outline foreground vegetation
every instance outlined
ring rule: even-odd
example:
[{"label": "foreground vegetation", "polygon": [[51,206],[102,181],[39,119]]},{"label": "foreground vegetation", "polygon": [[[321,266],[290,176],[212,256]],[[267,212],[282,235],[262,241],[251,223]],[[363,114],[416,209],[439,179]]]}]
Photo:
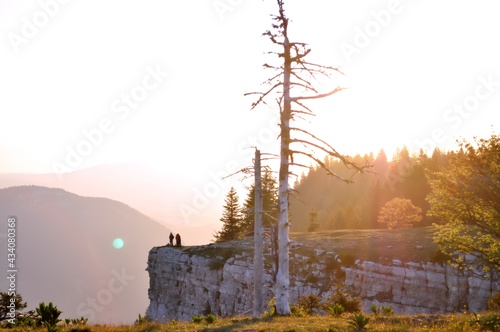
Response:
[{"label": "foreground vegetation", "polygon": [[[406,331],[500,331],[500,313],[489,312],[478,315],[465,313],[456,315],[392,315],[388,316],[371,314],[362,316],[369,319],[367,324],[364,328],[360,328],[355,321],[360,314],[343,314],[337,317],[333,316],[276,317],[266,317],[255,319],[247,317],[225,318],[217,318],[211,324],[204,320],[197,323],[193,322],[183,322],[173,321],[165,323],[160,323],[143,321],[133,325],[111,326],[99,325],[61,326],[60,331],[77,332],[89,331],[102,332],[127,331],[135,332],[152,331],[298,331]],[[14,326],[10,331],[47,331],[42,327],[38,328]]]}]

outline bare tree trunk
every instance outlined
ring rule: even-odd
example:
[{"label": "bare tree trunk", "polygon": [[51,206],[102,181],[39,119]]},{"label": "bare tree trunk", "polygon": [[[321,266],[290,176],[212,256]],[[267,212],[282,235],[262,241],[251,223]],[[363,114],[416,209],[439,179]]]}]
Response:
[{"label": "bare tree trunk", "polygon": [[260,151],[256,148],[255,155],[255,194],[254,217],[254,291],[253,314],[254,317],[259,317],[264,313],[263,284],[263,239],[262,210],[263,202],[261,172],[261,162]]},{"label": "bare tree trunk", "polygon": [[[252,109],[261,104],[267,104],[266,100],[280,89],[279,96],[275,99],[280,109],[280,156],[278,214],[277,234],[278,254],[277,270],[275,280],[276,315],[290,315],[289,294],[289,216],[288,207],[290,166],[309,168],[305,165],[292,160],[294,155],[304,156],[309,158],[326,170],[328,174],[347,183],[352,183],[351,179],[343,177],[328,168],[321,158],[316,157],[315,152],[325,153],[329,157],[341,160],[346,167],[352,167],[361,174],[368,165],[362,166],[358,165],[339,153],[330,145],[304,129],[289,124],[298,117],[314,115],[311,109],[302,102],[309,100],[325,98],[343,90],[340,86],[321,94],[313,85],[313,81],[317,80],[318,76],[329,77],[332,72],[340,73],[339,69],[308,62],[304,59],[311,51],[304,42],[290,42],[288,35],[288,25],[289,21],[285,14],[284,7],[284,0],[277,0],[279,15],[273,15],[273,31],[267,31],[263,34],[269,37],[273,44],[282,48],[283,52],[271,52],[283,60],[283,64],[276,66],[265,63],[264,68],[279,71],[264,83],[270,86],[266,92],[252,92],[244,95],[251,95],[255,94],[259,96],[252,105]],[[292,88],[298,89],[306,91],[304,95],[292,95]],[[291,144],[302,145],[308,150],[290,148]]]},{"label": "bare tree trunk", "polygon": [[285,29],[283,48],[284,46],[284,53],[283,92],[284,100],[283,108],[280,119],[281,133],[280,167],[279,174],[279,202],[278,225],[278,251],[279,257],[275,291],[276,303],[276,313],[279,315],[290,315],[289,296],[289,223],[288,219],[289,171],[290,139],[290,127],[291,109],[290,86],[291,63],[290,56],[290,47],[286,31],[286,27],[287,23],[285,23],[284,31]]}]

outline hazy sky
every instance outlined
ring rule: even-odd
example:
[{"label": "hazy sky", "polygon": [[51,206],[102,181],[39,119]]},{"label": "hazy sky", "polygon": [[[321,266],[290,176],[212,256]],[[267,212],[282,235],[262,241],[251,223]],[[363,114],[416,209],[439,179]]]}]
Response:
[{"label": "hazy sky", "polygon": [[[3,0],[0,4],[0,92],[0,172],[51,172],[81,168],[104,163],[137,161],[149,164],[181,177],[204,178],[210,172],[220,173],[250,163],[252,150],[247,148],[257,144],[265,152],[278,153],[273,142],[276,135],[275,110],[262,108],[250,111],[251,98],[242,96],[245,92],[261,90],[260,82],[273,73],[260,70],[263,63],[275,59],[264,53],[272,49],[270,42],[260,35],[270,26],[269,13],[277,7],[275,1],[215,0],[176,1],[166,0],[84,0]],[[454,137],[489,136],[500,125],[500,58],[498,4],[494,1],[347,1],[313,0],[286,3],[287,14],[292,20],[291,39],[311,44],[311,60],[341,68],[345,75],[339,75],[324,83],[324,91],[341,84],[349,89],[313,105],[317,115],[306,127],[344,153],[366,153],[384,148],[390,157],[395,148],[406,145],[411,149],[453,146]]]}]

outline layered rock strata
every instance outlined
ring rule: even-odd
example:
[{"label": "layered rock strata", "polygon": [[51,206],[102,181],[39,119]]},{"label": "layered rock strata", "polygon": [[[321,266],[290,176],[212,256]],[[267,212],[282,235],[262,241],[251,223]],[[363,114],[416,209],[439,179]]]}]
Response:
[{"label": "layered rock strata", "polygon": [[[395,313],[442,313],[463,311],[465,307],[468,311],[482,311],[486,309],[488,299],[494,293],[500,291],[498,273],[493,273],[486,277],[476,271],[459,271],[450,266],[423,262],[402,262],[395,259],[390,265],[364,261],[358,261],[348,267],[342,265],[337,253],[307,248],[296,242],[291,251],[291,260],[290,301],[295,304],[301,295],[314,293],[325,299],[333,292],[335,284],[344,283],[350,292],[361,297],[365,311],[369,312],[371,304],[392,305]],[[186,248],[164,247],[153,248],[149,254],[147,270],[150,278],[149,298],[151,302],[146,313],[151,319],[160,321],[179,320],[191,320],[191,315],[201,315],[211,313],[221,316],[248,315],[252,314],[253,280],[253,254],[251,240],[242,242]],[[265,298],[269,300],[273,297],[272,286],[273,282],[271,258],[267,255],[265,266],[266,273],[264,279]]]}]

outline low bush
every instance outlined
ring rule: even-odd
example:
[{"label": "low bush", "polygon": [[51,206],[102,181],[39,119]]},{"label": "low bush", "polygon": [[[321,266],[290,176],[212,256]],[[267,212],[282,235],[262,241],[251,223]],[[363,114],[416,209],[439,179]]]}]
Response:
[{"label": "low bush", "polygon": [[388,305],[390,306],[382,306],[382,311],[383,315],[390,316],[394,314],[394,312],[392,306],[393,305]]},{"label": "low bush", "polygon": [[370,318],[364,315],[362,314],[364,313],[358,313],[360,314],[353,315],[348,322],[350,324],[349,325],[353,327],[355,331],[365,331],[370,319]]},{"label": "low bush", "polygon": [[48,332],[57,332],[61,329],[56,324],[61,321],[59,317],[62,312],[51,302],[47,305],[42,301],[36,309],[36,311],[39,316],[39,322],[47,327]]},{"label": "low bush", "polygon": [[332,307],[330,307],[328,308],[331,315],[337,317],[341,316],[345,311],[344,307],[343,306],[339,304],[336,304]]},{"label": "low bush", "polygon": [[206,322],[209,324],[211,324],[215,322],[216,320],[216,316],[212,314],[210,314],[204,317]]},{"label": "low bush", "polygon": [[390,316],[394,315],[394,311],[393,310],[392,305],[386,306],[379,305],[379,306],[373,303],[370,308],[372,312],[375,316],[382,314],[386,316]]},{"label": "low bush", "polygon": [[378,316],[380,313],[380,307],[378,306],[374,303],[372,303],[370,308],[372,312],[375,316]]},{"label": "low bush", "polygon": [[305,314],[310,315],[316,310],[321,308],[321,297],[315,294],[310,294],[308,295],[302,295],[298,300],[297,306],[302,310]]},{"label": "low bush", "polygon": [[290,307],[291,315],[295,317],[303,317],[308,315],[300,308],[301,307],[295,305],[291,305]]},{"label": "low bush", "polygon": [[361,312],[361,297],[356,297],[351,294],[342,286],[336,289],[333,294],[328,297],[325,302],[324,307],[327,308],[335,306],[337,304],[341,305],[345,310],[345,312]]},{"label": "low bush", "polygon": [[490,313],[482,315],[476,314],[474,314],[474,318],[471,321],[470,325],[472,326],[477,325],[479,326],[481,330],[492,331],[500,331],[500,313]]}]

